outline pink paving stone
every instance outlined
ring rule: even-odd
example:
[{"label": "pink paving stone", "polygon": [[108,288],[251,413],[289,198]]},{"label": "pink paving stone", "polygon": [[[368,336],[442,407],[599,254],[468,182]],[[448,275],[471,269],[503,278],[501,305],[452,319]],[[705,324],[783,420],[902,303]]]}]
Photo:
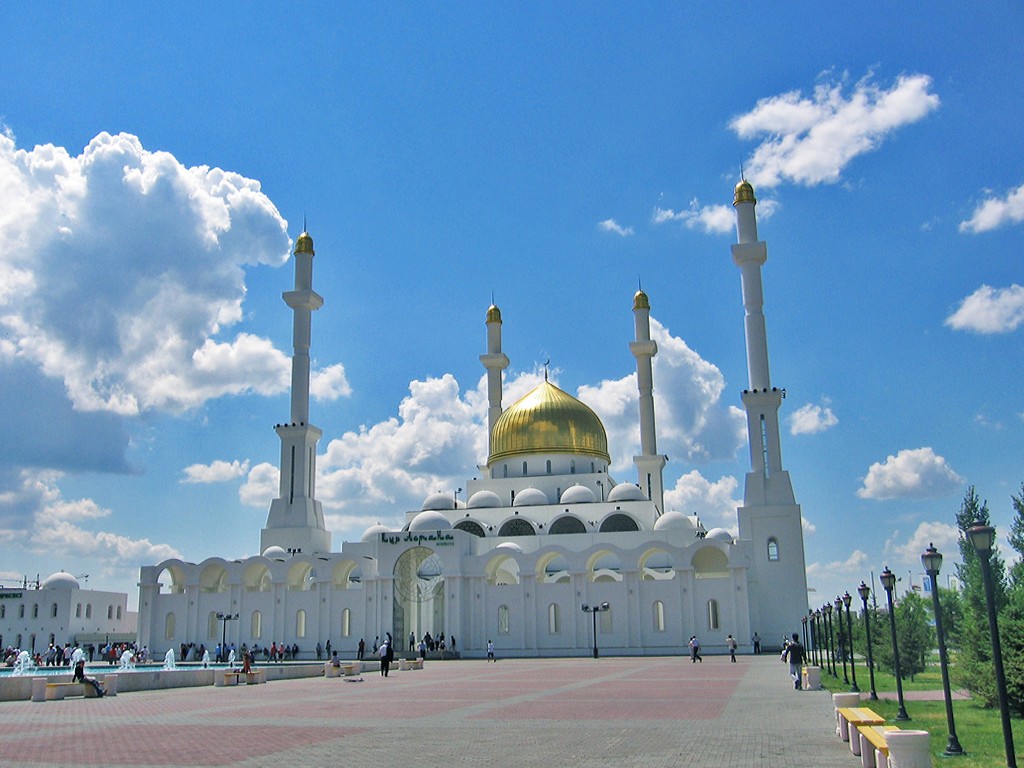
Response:
[{"label": "pink paving stone", "polygon": [[195,725],[159,725],[146,728],[143,735],[123,726],[109,727],[93,726],[66,739],[54,740],[51,735],[9,739],[3,741],[5,756],[26,763],[53,763],[71,765],[161,765],[220,766],[306,745],[322,743],[367,730],[362,728]]},{"label": "pink paving stone", "polygon": [[575,701],[545,699],[498,708],[490,712],[471,715],[470,719],[492,720],[593,721],[619,721],[640,719],[645,721],[660,720],[710,720],[718,718],[724,710],[726,701],[710,702],[706,700],[661,702],[657,708],[639,707],[643,702],[632,700],[601,701],[592,699]]}]

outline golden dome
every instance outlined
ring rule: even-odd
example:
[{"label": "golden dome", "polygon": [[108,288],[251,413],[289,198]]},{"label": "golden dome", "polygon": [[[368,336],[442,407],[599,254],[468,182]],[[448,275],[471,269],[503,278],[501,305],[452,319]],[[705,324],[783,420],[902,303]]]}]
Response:
[{"label": "golden dome", "polygon": [[486,315],[486,323],[490,323],[495,322],[500,323],[502,322],[500,310],[496,305],[492,304],[488,309]]},{"label": "golden dome", "polygon": [[294,254],[303,254],[307,253],[313,255],[315,254],[313,246],[313,241],[310,235],[305,231],[297,238]]},{"label": "golden dome", "polygon": [[756,203],[753,187],[747,180],[743,179],[735,186],[734,197],[734,206],[743,203]]},{"label": "golden dome", "polygon": [[546,380],[504,411],[494,425],[488,464],[503,459],[522,455],[544,453],[561,453],[582,454],[610,461],[605,430],[599,418],[589,407]]},{"label": "golden dome", "polygon": [[641,290],[638,290],[634,297],[634,305],[633,307],[634,311],[640,309],[650,309],[650,303],[647,294]]}]

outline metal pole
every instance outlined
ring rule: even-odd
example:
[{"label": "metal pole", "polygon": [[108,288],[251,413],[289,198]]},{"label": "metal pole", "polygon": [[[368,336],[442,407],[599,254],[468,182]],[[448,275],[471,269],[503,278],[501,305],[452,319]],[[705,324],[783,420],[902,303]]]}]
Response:
[{"label": "metal pole", "polygon": [[990,551],[979,552],[985,591],[997,686],[998,695],[1004,739],[1004,744],[1008,768],[1017,768],[1015,753],[1007,700],[1007,692],[995,605],[994,590],[990,562]]},{"label": "metal pole", "polygon": [[947,656],[941,617],[941,607],[938,592],[937,578],[938,570],[929,570],[928,574],[931,584],[933,600],[933,609],[935,617],[937,639],[939,650],[948,732],[947,746],[944,754],[949,756],[965,754],[956,735],[950,689]]},{"label": "metal pole", "polygon": [[846,641],[843,636],[843,613],[842,608],[843,606],[841,597],[837,596],[836,605],[839,624],[839,640],[838,647],[840,656],[842,661],[844,676],[844,683],[849,685],[849,678],[847,673],[846,654]]},{"label": "metal pole", "polygon": [[843,597],[846,613],[846,623],[849,634],[850,658],[850,665],[852,677],[852,685],[851,692],[860,692],[857,681],[856,674],[856,668],[853,649],[852,632],[852,627],[850,611],[850,604],[853,598],[847,593]]},{"label": "metal pole", "polygon": [[898,713],[894,719],[897,721],[908,721],[911,719],[905,709],[902,685],[900,662],[898,649],[897,635],[892,596],[892,585],[885,582],[884,586],[887,596],[892,645],[893,647],[895,670],[895,675],[898,697]]},{"label": "metal pole", "polygon": [[595,606],[592,612],[593,628],[593,658],[599,658],[599,654],[597,640],[596,618],[597,616],[597,607]]}]

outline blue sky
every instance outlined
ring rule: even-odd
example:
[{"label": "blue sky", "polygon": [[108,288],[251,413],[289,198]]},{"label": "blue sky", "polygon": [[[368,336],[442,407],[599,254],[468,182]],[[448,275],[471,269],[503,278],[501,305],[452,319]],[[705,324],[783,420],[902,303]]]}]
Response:
[{"label": "blue sky", "polygon": [[636,414],[631,305],[638,281],[649,295],[661,350],[654,373],[660,449],[668,454],[668,505],[732,528],[748,459],[737,408],[746,380],[739,273],[731,261],[732,191],[742,164],[757,193],[773,385],[785,387],[783,455],[804,513],[811,602],[819,603],[887,566],[917,579],[920,553],[931,540],[954,560],[953,515],[969,483],[988,501],[1003,534],[1024,475],[1022,368],[1024,180],[1019,132],[1023,75],[1013,66],[1024,19],[1019,3],[995,2],[970,8],[869,3],[810,14],[805,5],[573,4],[395,4],[369,10],[331,4],[149,5],[4,4],[0,15],[0,374],[4,449],[0,451],[1,579],[63,570],[89,575],[89,586],[134,592],[139,567],[176,553],[190,560],[254,554],[275,487],[279,442],[271,426],[287,418],[291,317],[279,294],[292,286],[290,248],[305,219],[315,242],[314,286],[326,300],[313,319],[313,422],[321,428],[319,494],[337,547],[377,521],[396,524],[431,491],[461,488],[485,458],[484,315],[493,295],[503,314],[507,404],[534,384],[548,358],[557,383],[598,410],[609,430],[617,481],[635,480]]}]

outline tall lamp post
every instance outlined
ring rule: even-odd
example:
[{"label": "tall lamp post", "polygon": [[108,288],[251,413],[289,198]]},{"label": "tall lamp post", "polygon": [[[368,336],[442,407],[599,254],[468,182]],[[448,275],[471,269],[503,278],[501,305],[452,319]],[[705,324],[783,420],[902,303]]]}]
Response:
[{"label": "tall lamp post", "polygon": [[821,622],[822,618],[820,609],[816,609],[814,613],[815,639],[815,649],[817,656],[817,666],[821,667],[824,660],[822,653],[822,637]]},{"label": "tall lamp post", "polygon": [[826,632],[826,648],[830,674],[837,677],[837,670],[835,664],[835,641],[833,629],[834,629],[831,618],[833,608],[831,602],[826,602],[823,606],[823,611],[825,616]]},{"label": "tall lamp post", "polygon": [[220,612],[216,613],[216,618],[222,622],[222,634],[221,653],[223,659],[227,659],[226,646],[226,625],[228,621],[236,620],[240,617],[238,613],[230,614]]},{"label": "tall lamp post", "polygon": [[609,602],[604,602],[599,605],[595,605],[583,604],[581,607],[584,612],[592,614],[593,626],[593,658],[599,658],[599,653],[597,641],[597,626],[596,622],[598,613],[607,611],[611,608]]},{"label": "tall lamp post", "polygon": [[995,606],[994,589],[990,561],[991,551],[995,541],[995,529],[979,520],[968,529],[966,533],[979,557],[981,564],[987,607],[997,686],[998,698],[1001,714],[1005,750],[1008,768],[1017,767],[1007,701],[1007,692]]},{"label": "tall lamp post", "polygon": [[906,711],[904,702],[896,628],[892,594],[896,581],[896,576],[887,566],[879,577],[887,596],[890,627],[894,658],[896,683],[898,696],[898,710],[895,721],[907,721],[911,719]]},{"label": "tall lamp post", "polygon": [[846,647],[847,643],[844,639],[843,634],[843,600],[840,595],[835,598],[835,605],[839,625],[838,636],[838,648],[842,663],[844,675],[844,683],[849,685],[849,678],[847,673],[846,656]]},{"label": "tall lamp post", "polygon": [[878,700],[875,685],[872,642],[871,637],[871,618],[868,613],[868,608],[867,601],[870,594],[871,590],[866,583],[862,581],[857,591],[862,600],[867,644],[867,662],[869,671],[870,685],[870,691],[869,700]]},{"label": "tall lamp post", "polygon": [[809,653],[810,646],[809,642],[808,629],[808,618],[806,615],[801,618],[803,645],[804,643],[805,653]]},{"label": "tall lamp post", "polygon": [[921,555],[921,561],[930,580],[941,669],[948,730],[948,742],[944,754],[948,756],[960,755],[964,753],[956,734],[950,690],[947,655],[942,624],[941,608],[938,591],[938,576],[942,563],[942,556],[931,543],[926,551]]},{"label": "tall lamp post", "polygon": [[852,627],[850,608],[852,597],[847,590],[842,597],[846,613],[846,624],[849,635],[850,665],[852,680],[851,692],[860,692],[857,681],[853,650]]}]

